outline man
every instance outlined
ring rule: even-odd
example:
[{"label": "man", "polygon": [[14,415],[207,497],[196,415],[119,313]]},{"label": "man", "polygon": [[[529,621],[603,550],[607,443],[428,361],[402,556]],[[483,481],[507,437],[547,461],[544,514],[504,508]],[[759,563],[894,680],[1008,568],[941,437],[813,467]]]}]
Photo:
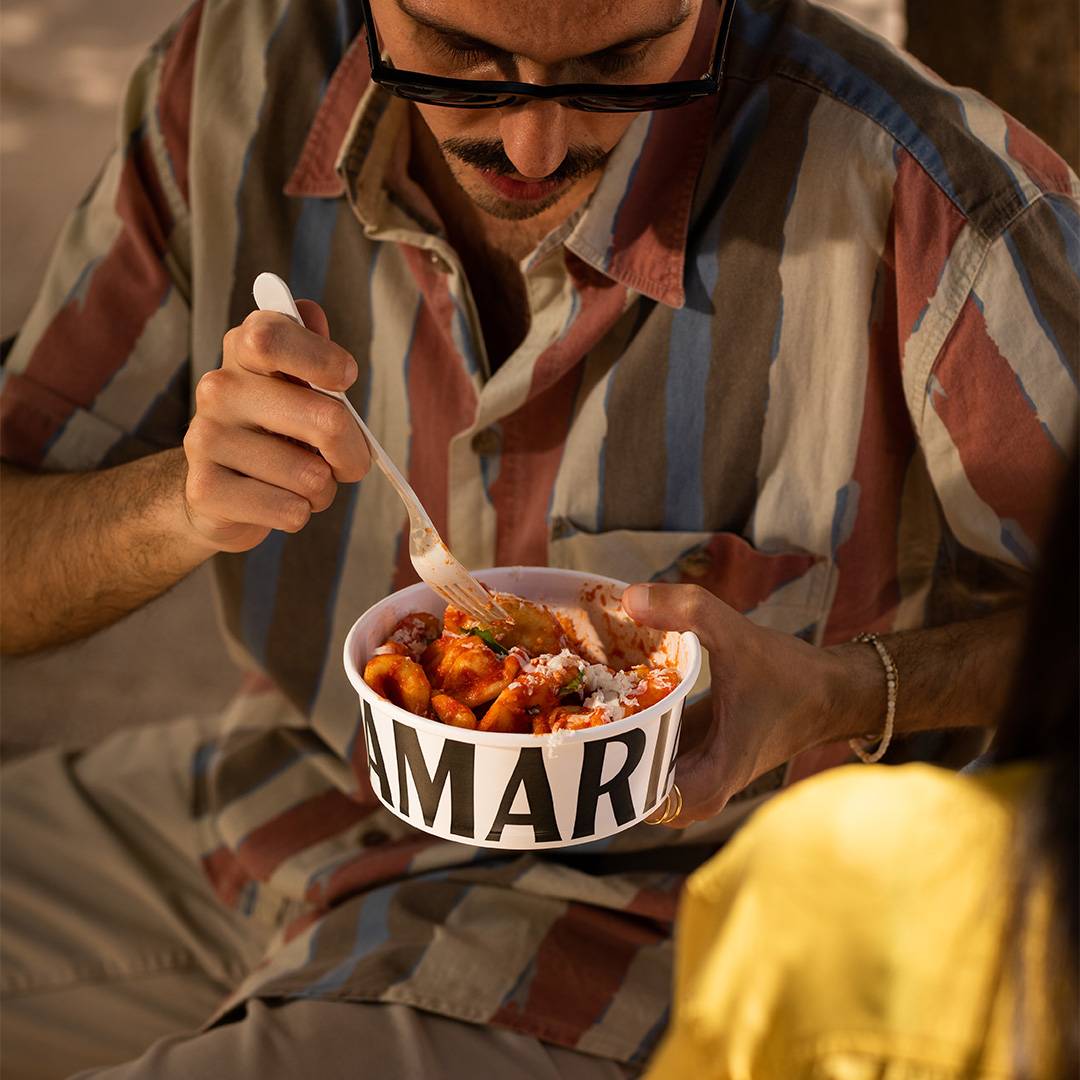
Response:
[{"label": "man", "polygon": [[[69,226],[39,301],[12,355],[4,389],[4,647],[26,651],[77,638],[139,606],[213,554],[226,633],[251,678],[226,718],[151,726],[73,758],[44,754],[9,769],[6,781],[5,1054],[25,1075],[121,1061],[166,1038],[113,1076],[259,1075],[624,1075],[644,1061],[665,1023],[671,927],[681,876],[724,840],[751,799],[721,814],[729,799],[807,749],[883,730],[887,697],[882,661],[853,635],[875,630],[899,672],[897,732],[983,724],[1000,697],[1017,631],[1011,612],[1075,426],[1077,181],[1053,154],[979,97],[943,87],[852,27],[800,2],[468,4],[458,0],[373,0],[370,5],[197,3],[132,80],[121,149]],[[623,606],[647,624],[696,630],[709,650],[715,690],[678,769],[681,833],[638,827],[603,845],[517,860],[416,834],[378,807],[371,790],[355,701],[336,661],[344,630],[374,601],[411,580],[401,504],[377,476],[342,407],[297,382],[345,390],[399,462],[457,555],[470,566],[547,562],[655,584],[627,593]],[[305,328],[251,309],[250,284],[260,270],[278,271],[301,297]]]}]

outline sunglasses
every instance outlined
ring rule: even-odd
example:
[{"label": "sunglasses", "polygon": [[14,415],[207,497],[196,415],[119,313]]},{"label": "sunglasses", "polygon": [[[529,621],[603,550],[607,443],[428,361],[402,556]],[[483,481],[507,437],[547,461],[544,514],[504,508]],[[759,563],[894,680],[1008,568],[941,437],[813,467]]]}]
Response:
[{"label": "sunglasses", "polygon": [[712,60],[708,71],[698,79],[649,84],[570,83],[545,85],[507,81],[458,79],[393,68],[378,53],[378,35],[369,0],[360,0],[373,81],[397,96],[420,103],[452,108],[475,109],[512,107],[531,101],[553,101],[565,107],[587,112],[634,113],[676,107],[717,92],[724,74],[725,61],[736,0],[728,0],[719,26]]}]

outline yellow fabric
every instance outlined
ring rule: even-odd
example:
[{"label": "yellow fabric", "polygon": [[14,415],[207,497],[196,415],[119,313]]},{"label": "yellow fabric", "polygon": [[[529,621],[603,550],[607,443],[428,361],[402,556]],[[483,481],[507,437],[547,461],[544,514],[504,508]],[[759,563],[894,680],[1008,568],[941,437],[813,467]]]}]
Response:
[{"label": "yellow fabric", "polygon": [[[1013,993],[1015,962],[1003,949],[1010,916],[1009,869],[1019,806],[1037,771],[1024,764],[967,776],[920,764],[897,768],[853,766],[807,781],[761,810],[726,849],[688,881],[677,926],[676,986],[671,1027],[645,1075],[647,1080],[730,1080],[777,1077],[786,1080],[938,1080],[1009,1077],[1016,1018]],[[1045,941],[1044,919],[1028,919],[1024,951]]]}]

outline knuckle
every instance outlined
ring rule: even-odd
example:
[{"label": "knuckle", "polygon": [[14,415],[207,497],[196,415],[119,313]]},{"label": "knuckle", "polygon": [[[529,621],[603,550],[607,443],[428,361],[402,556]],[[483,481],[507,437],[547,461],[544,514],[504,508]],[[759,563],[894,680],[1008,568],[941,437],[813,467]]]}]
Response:
[{"label": "knuckle", "polygon": [[703,802],[687,808],[682,816],[688,819],[687,825],[694,821],[710,819],[720,814],[725,808],[729,800],[728,792],[724,791],[711,796]]},{"label": "knuckle", "polygon": [[318,496],[324,492],[331,477],[330,468],[324,460],[313,457],[311,461],[304,464],[299,474],[299,486],[302,491],[313,496]]},{"label": "knuckle", "polygon": [[699,624],[710,615],[714,598],[706,589],[697,585],[687,585],[684,602],[686,615],[695,625]]},{"label": "knuckle", "polygon": [[337,486],[334,482],[329,482],[318,494],[312,505],[315,512],[322,512],[329,508],[333,503],[336,496]]},{"label": "knuckle", "polygon": [[346,389],[354,383],[358,375],[358,366],[352,355],[337,346],[335,350],[335,357],[332,368],[336,382],[342,389]]},{"label": "knuckle", "polygon": [[314,426],[317,431],[329,439],[335,441],[340,440],[348,430],[349,419],[343,406],[339,403],[330,399],[326,399],[315,408],[313,418]]},{"label": "knuckle", "polygon": [[227,331],[223,337],[223,355],[228,358],[240,345],[242,337],[242,330],[238,327],[232,327]]},{"label": "knuckle", "polygon": [[214,425],[203,417],[196,416],[192,420],[184,437],[183,441],[185,450],[189,458],[207,457],[212,438],[212,429]]},{"label": "knuckle", "polygon": [[296,499],[288,502],[283,509],[282,513],[283,523],[283,531],[294,533],[298,532],[306,526],[312,514],[311,506],[306,500]]},{"label": "knuckle", "polygon": [[272,350],[278,340],[280,332],[280,323],[278,317],[273,313],[261,311],[255,311],[248,315],[243,324],[243,344],[246,350],[256,354],[263,354]]},{"label": "knuckle", "polygon": [[197,408],[204,410],[212,410],[224,396],[229,379],[228,373],[221,367],[207,372],[200,378],[196,386],[195,396]]},{"label": "knuckle", "polygon": [[204,504],[209,501],[212,490],[212,483],[210,471],[193,464],[189,469],[186,484],[186,494],[189,502],[194,505]]}]

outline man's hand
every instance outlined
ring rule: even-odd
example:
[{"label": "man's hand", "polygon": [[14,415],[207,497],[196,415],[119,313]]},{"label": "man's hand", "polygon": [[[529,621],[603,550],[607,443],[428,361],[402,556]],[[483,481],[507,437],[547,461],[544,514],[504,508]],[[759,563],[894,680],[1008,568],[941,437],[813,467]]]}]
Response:
[{"label": "man's hand", "polygon": [[698,585],[636,585],[623,594],[622,606],[635,620],[660,630],[693,631],[708,652],[712,683],[711,712],[704,731],[683,734],[691,746],[679,759],[676,778],[684,799],[683,812],[672,824],[678,828],[719,813],[732,797],[764,773],[788,761],[798,752],[829,739],[830,693],[839,676],[836,657],[786,633],[759,627]]},{"label": "man's hand", "polygon": [[197,409],[184,445],[104,470],[78,474],[29,473],[7,464],[0,465],[0,484],[5,511],[0,517],[0,649],[8,653],[27,653],[85,637],[161,594],[218,550],[243,551],[256,545],[274,528],[296,532],[333,501],[337,483],[360,480],[370,466],[367,444],[343,404],[296,381],[302,379],[328,389],[346,389],[357,379],[357,363],[328,337],[327,322],[318,304],[299,302],[308,331],[282,315],[257,312],[225,337],[223,367],[204,376],[197,387]]},{"label": "man's hand", "polygon": [[[709,656],[712,685],[711,710],[701,730],[686,730],[675,777],[684,796],[684,810],[671,824],[678,828],[719,813],[731,798],[758,777],[811,748],[835,741],[882,731],[886,698],[884,670],[875,650],[867,645],[847,643],[822,649],[785,633],[758,626],[704,589],[691,585],[634,585],[623,594],[622,606],[635,620],[657,629],[695,632]],[[1023,626],[1022,613],[1014,609],[976,620],[929,629],[905,631],[882,636],[901,673],[896,719],[896,732],[993,725],[1006,699]]]},{"label": "man's hand", "polygon": [[225,335],[222,367],[203,376],[196,387],[196,410],[183,443],[188,465],[185,495],[187,518],[200,537],[221,551],[244,551],[260,543],[273,528],[294,533],[305,527],[312,514],[327,509],[333,501],[338,483],[359,481],[370,467],[369,447],[343,404],[302,384],[309,383],[331,390],[347,390],[357,378],[358,370],[354,357],[330,340],[327,319],[317,303],[301,300],[297,304],[308,330],[281,314],[257,311]]}]

